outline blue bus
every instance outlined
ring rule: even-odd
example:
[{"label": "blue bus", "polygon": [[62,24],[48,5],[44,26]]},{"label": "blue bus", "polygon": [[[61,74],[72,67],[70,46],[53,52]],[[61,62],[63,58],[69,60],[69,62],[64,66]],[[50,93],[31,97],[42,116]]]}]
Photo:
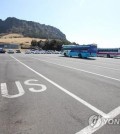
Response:
[{"label": "blue bus", "polygon": [[61,54],[67,57],[77,57],[84,58],[93,57],[97,57],[97,45],[95,44],[89,44],[87,45],[62,45],[62,47]]}]

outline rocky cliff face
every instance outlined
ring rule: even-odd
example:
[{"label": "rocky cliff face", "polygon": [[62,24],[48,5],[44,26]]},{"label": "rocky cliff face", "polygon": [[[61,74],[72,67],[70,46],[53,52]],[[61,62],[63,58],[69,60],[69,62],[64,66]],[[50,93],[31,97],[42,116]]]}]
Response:
[{"label": "rocky cliff face", "polygon": [[44,38],[55,39],[66,40],[66,38],[65,34],[64,34],[58,29],[52,26],[47,25],[38,23],[32,21],[20,20],[16,18],[8,17],[10,18],[8,18],[4,21],[3,22],[0,18],[0,34],[3,33],[14,33],[23,34],[25,36],[37,38]]}]

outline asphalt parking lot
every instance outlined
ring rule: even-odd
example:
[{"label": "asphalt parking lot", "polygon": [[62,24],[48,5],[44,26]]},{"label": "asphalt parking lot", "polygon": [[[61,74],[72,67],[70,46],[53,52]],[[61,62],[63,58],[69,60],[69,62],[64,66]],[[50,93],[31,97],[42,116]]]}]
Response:
[{"label": "asphalt parking lot", "polygon": [[58,54],[35,54],[37,55],[29,54],[0,54],[0,84],[1,88],[0,97],[0,134],[93,134],[120,134],[120,59],[106,58],[92,58],[88,59],[72,58],[63,57]]}]

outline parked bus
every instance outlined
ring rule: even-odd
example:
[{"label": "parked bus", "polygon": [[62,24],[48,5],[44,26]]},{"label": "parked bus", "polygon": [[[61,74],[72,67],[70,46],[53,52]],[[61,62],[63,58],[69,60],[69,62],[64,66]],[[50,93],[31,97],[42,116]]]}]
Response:
[{"label": "parked bus", "polygon": [[62,45],[62,47],[61,54],[67,57],[78,57],[82,58],[95,57],[97,56],[97,45],[95,44],[90,44],[88,45]]},{"label": "parked bus", "polygon": [[106,58],[115,57],[119,57],[120,55],[120,48],[98,48],[97,55],[99,57],[108,57]]}]

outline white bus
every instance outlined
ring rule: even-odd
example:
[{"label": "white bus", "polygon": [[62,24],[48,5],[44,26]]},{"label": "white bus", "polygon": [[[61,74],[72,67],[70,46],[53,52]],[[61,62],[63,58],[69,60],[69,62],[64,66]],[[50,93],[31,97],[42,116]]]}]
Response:
[{"label": "white bus", "polygon": [[104,57],[111,58],[116,57],[120,57],[120,48],[98,48],[97,52],[97,56],[100,57]]}]

